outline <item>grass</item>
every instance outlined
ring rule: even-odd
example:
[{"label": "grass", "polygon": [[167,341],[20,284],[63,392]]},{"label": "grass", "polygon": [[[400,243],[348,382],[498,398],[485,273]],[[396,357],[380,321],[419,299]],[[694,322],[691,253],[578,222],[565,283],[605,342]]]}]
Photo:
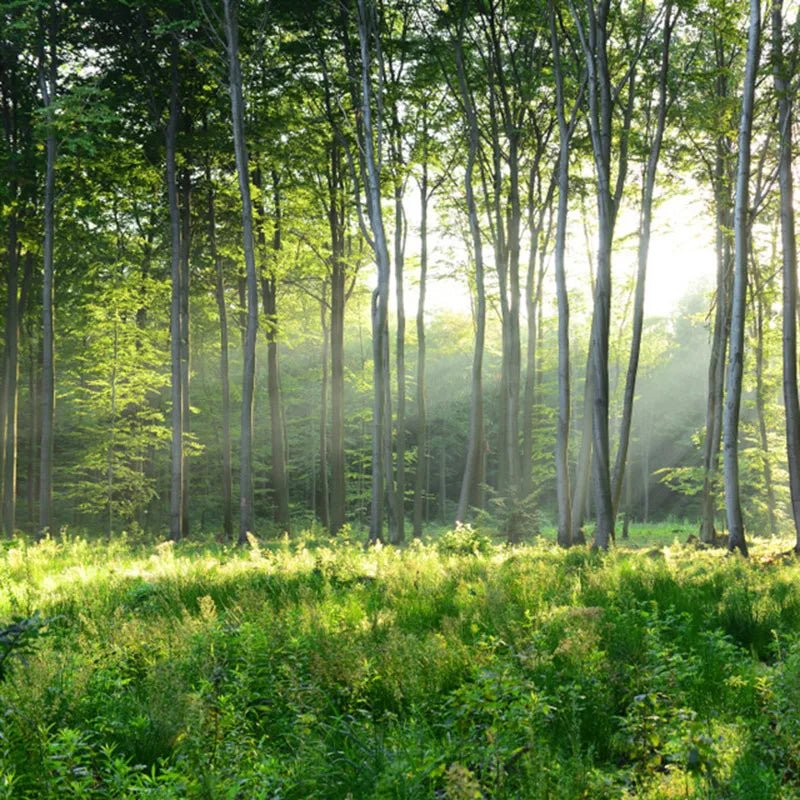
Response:
[{"label": "grass", "polygon": [[763,556],[788,549],[781,541],[757,543],[751,561],[679,545],[686,532],[676,525],[633,532],[629,545],[604,555],[582,548],[559,552],[548,540],[550,531],[529,545],[509,549],[471,528],[439,533],[435,539],[401,549],[364,547],[314,534],[239,549],[210,544],[100,544],[79,538],[9,543],[0,552],[0,621],[30,620],[36,611],[50,621],[44,633],[35,624],[28,650],[8,657],[0,687],[0,797],[17,798],[353,798],[792,798],[800,796],[800,564]]}]

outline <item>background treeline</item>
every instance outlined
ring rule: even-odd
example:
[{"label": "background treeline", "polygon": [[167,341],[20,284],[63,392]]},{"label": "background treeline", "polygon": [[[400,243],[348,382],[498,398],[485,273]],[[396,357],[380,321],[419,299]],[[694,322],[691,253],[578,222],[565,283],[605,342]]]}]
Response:
[{"label": "background treeline", "polygon": [[[563,545],[582,540],[584,521],[595,520],[595,543],[607,547],[617,517],[696,517],[704,540],[714,542],[721,509],[733,513],[731,545],[745,549],[739,507],[753,530],[776,531],[792,515],[787,474],[800,481],[786,448],[782,380],[789,410],[789,454],[798,452],[791,140],[798,32],[772,0],[769,18],[735,0],[525,0],[248,2],[3,1],[0,6],[2,297],[2,519],[4,532],[54,530],[66,524],[104,531],[216,529],[229,538],[319,520],[334,533],[347,523],[368,524],[370,537],[401,541],[430,521],[466,520],[485,510],[512,542],[552,521]],[[711,295],[695,292],[669,320],[643,316],[651,227],[666,222],[658,207],[676,195],[703,199],[672,225],[704,228],[716,254],[716,287]],[[442,295],[461,292],[470,311],[442,313]],[[729,503],[722,493],[722,439]]]}]

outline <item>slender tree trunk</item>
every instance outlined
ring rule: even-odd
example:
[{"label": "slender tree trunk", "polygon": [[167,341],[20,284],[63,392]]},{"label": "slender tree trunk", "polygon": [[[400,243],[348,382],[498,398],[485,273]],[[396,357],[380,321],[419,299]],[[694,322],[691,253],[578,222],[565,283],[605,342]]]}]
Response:
[{"label": "slender tree trunk", "polygon": [[389,401],[389,362],[388,306],[390,273],[390,261],[381,206],[380,153],[381,149],[380,125],[376,126],[373,117],[373,100],[377,105],[377,114],[382,118],[382,96],[374,94],[372,87],[371,49],[374,43],[380,44],[375,17],[376,11],[373,0],[358,0],[358,27],[360,50],[360,68],[361,88],[360,107],[362,138],[361,147],[365,180],[367,208],[372,235],[371,244],[375,255],[378,272],[378,284],[372,295],[373,378],[373,436],[371,504],[369,534],[370,542],[382,540],[384,510],[388,513],[390,531],[394,526],[393,516],[391,449],[391,419]]},{"label": "slender tree trunk", "polygon": [[177,46],[173,45],[171,57],[171,84],[169,106],[169,116],[166,132],[166,175],[170,221],[171,243],[171,304],[170,327],[171,379],[171,420],[172,428],[171,451],[170,535],[173,540],[180,540],[184,534],[183,496],[184,488],[183,416],[184,406],[182,396],[183,384],[181,370],[181,281],[182,277],[181,262],[181,230],[176,171],[176,144],[179,115],[179,87]]},{"label": "slender tree trunk", "polygon": [[[268,398],[270,407],[271,473],[275,504],[274,513],[276,523],[287,533],[290,529],[289,492],[287,469],[286,440],[281,393],[278,342],[277,281],[275,275],[275,263],[280,257],[282,249],[282,200],[280,190],[280,178],[274,169],[272,175],[274,212],[275,216],[271,259],[264,251],[265,263],[261,276],[262,301],[265,317],[265,335],[267,343]],[[264,208],[261,204],[258,211],[260,220],[258,238],[261,250],[266,251],[264,224]],[[254,183],[259,189],[263,189],[263,181],[260,167],[256,167]]]},{"label": "slender tree trunk", "polygon": [[[394,183],[394,201],[395,219],[394,238],[396,313],[396,373],[397,387],[395,504],[396,511],[395,529],[392,541],[396,544],[402,543],[405,537],[406,445],[406,423],[405,419],[406,397],[405,334],[406,321],[404,295],[404,259],[406,227],[403,205],[404,183],[402,175],[395,174]],[[399,124],[395,107],[394,112],[394,169],[397,174],[403,168]]]},{"label": "slender tree trunk", "polygon": [[756,379],[755,399],[761,450],[763,462],[762,469],[767,499],[767,514],[771,536],[777,535],[776,502],[768,444],[766,412],[766,393],[764,377],[764,304],[763,288],[758,272],[757,265],[753,262],[753,295],[752,299],[754,308],[755,367]]},{"label": "slender tree trunk", "polygon": [[38,338],[36,334],[34,325],[30,325],[28,331],[29,379],[28,393],[29,403],[29,431],[28,466],[26,479],[27,487],[27,513],[29,529],[32,531],[36,530],[36,499],[38,495],[37,479],[38,475],[37,465],[38,447],[40,440],[40,414],[39,381],[38,366],[40,362],[38,355]]},{"label": "slender tree trunk", "polygon": [[612,510],[616,519],[621,498],[632,423],[634,397],[640,354],[644,317],[644,299],[652,220],[652,210],[657,168],[665,129],[668,101],[668,85],[671,36],[674,24],[672,16],[672,4],[668,1],[664,15],[658,106],[656,114],[656,124],[646,166],[642,196],[638,256],[638,265],[634,303],[632,340],[623,399],[623,409],[620,436],[612,482]]},{"label": "slender tree trunk", "polygon": [[258,292],[253,233],[253,214],[249,180],[249,163],[244,127],[244,105],[242,93],[242,81],[239,57],[238,24],[236,0],[223,0],[228,61],[231,104],[231,115],[236,162],[242,206],[243,241],[246,269],[247,319],[244,354],[241,423],[240,465],[240,511],[239,544],[246,543],[248,534],[253,532],[255,523],[252,460],[253,405],[254,399],[256,341],[258,326]]},{"label": "slender tree trunk", "polygon": [[428,216],[429,194],[427,110],[424,107],[422,175],[419,188],[421,200],[419,293],[416,318],[416,325],[418,348],[416,398],[416,425],[417,459],[415,474],[415,482],[413,520],[413,537],[418,538],[422,537],[423,521],[423,510],[427,456],[426,388],[425,382],[426,352],[425,307],[427,283],[428,255]]},{"label": "slender tree trunk", "polygon": [[593,421],[592,406],[593,390],[592,385],[593,379],[591,352],[587,357],[585,375],[581,444],[575,471],[575,483],[571,509],[571,544],[582,544],[586,541],[583,531],[591,469],[592,445],[592,427]]},{"label": "slender tree trunk", "polygon": [[189,460],[185,454],[190,431],[190,325],[189,304],[191,233],[191,180],[189,170],[184,168],[181,178],[181,204],[180,208],[181,220],[180,293],[180,363],[181,398],[182,410],[181,417],[183,454],[181,504],[181,527],[183,536],[189,534]]},{"label": "slender tree trunk", "polygon": [[800,403],[798,399],[797,374],[797,257],[793,197],[792,148],[793,98],[789,83],[790,77],[783,47],[782,0],[773,0],[772,22],[773,30],[773,78],[778,103],[780,208],[783,276],[783,392],[786,411],[786,435],[792,515],[796,535],[795,552],[800,554]]},{"label": "slender tree trunk", "polygon": [[0,431],[2,435],[2,487],[2,528],[7,537],[12,537],[15,531],[16,481],[19,359],[18,348],[20,326],[19,321],[18,286],[19,261],[16,216],[12,210],[9,222],[9,238],[7,254],[7,291],[4,363],[3,404]]},{"label": "slender tree trunk", "polygon": [[284,532],[290,531],[289,496],[286,463],[285,433],[283,419],[280,384],[277,333],[277,284],[273,274],[268,277],[262,276],[262,298],[266,323],[268,382],[268,395],[270,408],[271,450],[271,465],[273,489],[275,493],[275,520]]},{"label": "slender tree trunk", "polygon": [[[44,213],[43,274],[42,305],[43,325],[42,398],[39,500],[39,536],[53,531],[52,505],[52,484],[55,405],[55,366],[53,295],[55,217],[55,172],[57,144],[53,110],[55,100],[57,68],[56,49],[56,15],[55,4],[51,3],[47,34],[42,30],[43,39],[40,56],[39,79],[47,121]],[[48,39],[46,64],[44,38],[46,34]]]},{"label": "slender tree trunk", "polygon": [[230,412],[230,383],[228,326],[223,265],[223,261],[217,247],[215,190],[212,182],[210,166],[207,162],[206,169],[206,180],[208,187],[208,229],[210,250],[215,272],[215,293],[220,329],[220,379],[222,398],[222,497],[223,534],[226,541],[233,541],[233,505]]},{"label": "slender tree trunk", "polygon": [[715,544],[717,540],[715,521],[717,508],[719,457],[722,432],[722,417],[728,334],[730,326],[732,263],[729,230],[732,223],[730,212],[731,196],[725,168],[727,148],[725,140],[721,137],[717,144],[714,170],[716,221],[717,287],[711,354],[709,364],[705,443],[704,445],[701,541],[707,544]]},{"label": "slender tree trunk", "polygon": [[469,146],[465,179],[465,191],[475,267],[476,301],[475,322],[476,330],[472,369],[470,419],[466,463],[456,513],[456,522],[466,521],[469,499],[475,484],[475,476],[482,471],[480,466],[484,452],[482,367],[484,349],[486,306],[482,238],[473,186],[473,176],[480,142],[476,113],[467,84],[463,56],[462,44],[460,40],[454,42],[461,98],[466,117],[469,139]]},{"label": "slender tree trunk", "polygon": [[749,250],[749,230],[748,221],[750,158],[755,87],[759,56],[760,12],[760,0],[750,0],[750,22],[741,115],[740,119],[734,217],[734,279],[727,389],[723,424],[724,436],[724,464],[725,492],[728,528],[728,550],[738,549],[745,557],[748,553],[745,536],[740,494],[738,448],[739,423],[744,355],[744,336],[747,281],[747,262]]},{"label": "slender tree trunk", "polygon": [[559,546],[568,547],[574,542],[571,520],[568,450],[569,443],[571,398],[570,389],[569,320],[569,302],[566,281],[565,259],[569,188],[569,151],[570,133],[565,114],[564,85],[559,41],[553,3],[549,0],[549,16],[551,41],[554,57],[554,73],[556,84],[556,107],[559,131],[558,194],[555,252],[555,269],[558,315],[558,414],[555,457],[556,463],[556,482],[558,517],[557,539]]},{"label": "slender tree trunk", "polygon": [[341,148],[334,139],[331,145],[329,188],[329,206],[328,210],[331,241],[331,311],[330,319],[331,391],[330,472],[331,476],[330,519],[329,529],[333,534],[337,533],[346,522],[346,478],[344,420],[344,320],[346,297],[345,243],[344,238],[345,215],[344,180]]},{"label": "slender tree trunk", "polygon": [[331,511],[330,504],[328,438],[328,405],[329,383],[329,369],[330,327],[328,321],[326,292],[324,292],[320,308],[320,319],[323,336],[321,359],[322,372],[321,377],[320,406],[319,454],[320,470],[320,517],[322,524],[326,529],[330,529]]}]

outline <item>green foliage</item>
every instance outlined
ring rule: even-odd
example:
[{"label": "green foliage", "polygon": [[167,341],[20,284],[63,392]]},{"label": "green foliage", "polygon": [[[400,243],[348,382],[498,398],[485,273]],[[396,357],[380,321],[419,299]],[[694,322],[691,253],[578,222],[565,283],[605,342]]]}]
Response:
[{"label": "green foliage", "polygon": [[17,659],[25,663],[27,658],[34,652],[37,641],[43,633],[50,620],[43,619],[37,611],[31,617],[15,617],[11,622],[0,627],[0,682],[5,678],[12,659]]},{"label": "green foliage", "polygon": [[512,549],[491,545],[487,537],[464,525],[430,545],[416,542],[404,550],[362,547],[315,533],[243,549],[165,544],[149,548],[65,538],[27,547],[16,541],[0,557],[3,585],[0,612],[10,615],[21,600],[63,618],[53,635],[37,641],[44,617],[35,615],[22,624],[30,633],[26,670],[7,670],[0,691],[0,798],[229,797],[338,798],[688,797],[775,798],[799,791],[800,617],[797,565],[738,560],[679,547],[599,554],[581,549],[561,552],[544,543]]}]

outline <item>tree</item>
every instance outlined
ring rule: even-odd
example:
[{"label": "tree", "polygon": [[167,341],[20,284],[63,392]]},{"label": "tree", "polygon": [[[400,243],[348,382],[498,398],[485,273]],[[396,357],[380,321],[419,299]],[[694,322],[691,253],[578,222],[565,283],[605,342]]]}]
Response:
[{"label": "tree", "polygon": [[738,549],[745,557],[748,553],[742,516],[739,477],[738,440],[744,354],[744,336],[747,283],[747,263],[750,250],[749,201],[750,157],[756,77],[759,59],[760,15],[760,0],[751,0],[748,42],[739,130],[734,217],[734,279],[731,318],[730,345],[724,419],[723,418],[725,495],[728,526],[728,550]]},{"label": "tree", "polygon": [[247,320],[244,347],[240,453],[240,503],[239,544],[246,543],[248,534],[253,533],[255,527],[252,455],[253,443],[253,414],[256,344],[258,325],[258,295],[253,230],[253,212],[249,179],[249,160],[244,127],[244,106],[241,70],[239,56],[238,0],[223,0],[224,14],[224,26],[228,64],[228,76],[231,101],[231,121],[233,133],[236,165],[242,206],[242,229],[246,271]]},{"label": "tree", "polygon": [[773,0],[772,13],[772,66],[774,87],[778,105],[778,123],[780,207],[783,285],[782,323],[783,329],[783,390],[786,418],[786,441],[792,514],[796,537],[795,552],[800,554],[800,406],[797,383],[797,277],[796,244],[794,220],[792,158],[793,154],[792,121],[793,108],[789,69],[784,51],[783,33],[782,0]]}]

